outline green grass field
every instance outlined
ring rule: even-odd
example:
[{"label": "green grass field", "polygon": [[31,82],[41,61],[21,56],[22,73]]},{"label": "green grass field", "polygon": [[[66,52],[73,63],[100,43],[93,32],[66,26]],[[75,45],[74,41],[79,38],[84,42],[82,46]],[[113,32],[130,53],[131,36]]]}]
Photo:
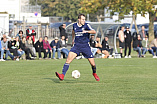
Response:
[{"label": "green grass field", "polygon": [[[92,71],[90,66],[87,60],[85,59],[78,60],[74,60],[71,64],[64,81],[59,81],[55,75],[55,71],[61,72],[63,64],[65,63],[65,59],[61,60],[42,60],[24,61],[20,60],[19,62],[13,61],[0,62],[0,104],[153,104],[157,103],[157,59],[153,59],[151,56],[144,58],[139,58],[135,57],[130,59],[95,59],[97,67],[97,73],[100,78],[99,82],[95,81],[94,77],[92,75]],[[71,76],[71,72],[74,70],[79,70],[82,76],[78,79],[73,79]]]}]

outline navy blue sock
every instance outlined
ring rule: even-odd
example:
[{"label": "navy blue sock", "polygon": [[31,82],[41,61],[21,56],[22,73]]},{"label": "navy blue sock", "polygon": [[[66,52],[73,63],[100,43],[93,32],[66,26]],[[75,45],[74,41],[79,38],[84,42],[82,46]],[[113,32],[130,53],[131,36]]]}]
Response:
[{"label": "navy blue sock", "polygon": [[63,67],[62,74],[64,74],[65,75],[69,67],[69,64],[65,63]]},{"label": "navy blue sock", "polygon": [[93,73],[96,73],[96,66],[92,66]]}]

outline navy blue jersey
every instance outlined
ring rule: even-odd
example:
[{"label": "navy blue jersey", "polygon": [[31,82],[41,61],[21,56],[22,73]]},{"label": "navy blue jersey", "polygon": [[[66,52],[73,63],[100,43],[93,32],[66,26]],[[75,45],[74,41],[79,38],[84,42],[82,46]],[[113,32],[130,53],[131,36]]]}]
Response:
[{"label": "navy blue jersey", "polygon": [[88,30],[86,31],[90,30],[93,30],[89,24],[87,23],[83,24],[85,25],[79,26],[78,23],[74,23],[73,25],[73,29],[75,33],[75,41],[74,41],[76,45],[81,44],[88,44],[89,40],[89,37],[90,33],[83,33],[82,34],[83,30]]}]

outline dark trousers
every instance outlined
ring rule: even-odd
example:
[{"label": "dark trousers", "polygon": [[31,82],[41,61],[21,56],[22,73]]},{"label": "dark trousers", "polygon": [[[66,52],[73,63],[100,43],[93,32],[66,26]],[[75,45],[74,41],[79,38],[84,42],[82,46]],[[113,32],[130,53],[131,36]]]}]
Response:
[{"label": "dark trousers", "polygon": [[131,53],[131,43],[125,43],[125,48],[124,53],[126,57],[127,47],[129,48],[128,57]]},{"label": "dark trousers", "polygon": [[18,56],[18,52],[17,51],[19,50],[15,49],[9,49],[10,53],[13,53],[13,56]]},{"label": "dark trousers", "polygon": [[47,56],[46,50],[42,48],[39,48],[35,50],[38,52],[39,58],[43,57],[41,56],[41,52],[45,53],[44,54],[44,57],[42,58],[46,58]]},{"label": "dark trousers", "polygon": [[29,48],[25,48],[24,52],[25,50],[26,59],[30,59],[30,57],[29,55],[30,53],[32,57],[34,55],[32,54],[30,49]]}]

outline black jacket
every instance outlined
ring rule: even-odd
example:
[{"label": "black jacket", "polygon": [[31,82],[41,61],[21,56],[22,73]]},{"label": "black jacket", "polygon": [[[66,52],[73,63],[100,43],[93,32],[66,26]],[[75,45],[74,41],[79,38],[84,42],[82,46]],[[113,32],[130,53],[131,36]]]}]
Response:
[{"label": "black jacket", "polygon": [[94,42],[94,40],[90,38],[89,42],[91,47],[94,48],[95,48],[96,42],[95,40]]},{"label": "black jacket", "polygon": [[109,49],[109,45],[107,41],[104,39],[102,42],[102,50],[108,50]]},{"label": "black jacket", "polygon": [[41,49],[43,49],[43,42],[39,42],[39,39],[35,44],[35,48],[36,50]]},{"label": "black jacket", "polygon": [[59,26],[60,34],[60,38],[63,36],[65,36],[65,39],[69,38],[67,36],[66,30],[62,27],[64,25],[60,25],[62,26]]},{"label": "black jacket", "polygon": [[127,30],[125,30],[124,33],[125,37],[126,35],[125,42],[126,43],[131,43],[132,39],[131,32],[129,31],[128,33]]},{"label": "black jacket", "polygon": [[142,47],[142,43],[141,40],[138,40],[138,34],[137,33],[133,33],[133,48]]}]

